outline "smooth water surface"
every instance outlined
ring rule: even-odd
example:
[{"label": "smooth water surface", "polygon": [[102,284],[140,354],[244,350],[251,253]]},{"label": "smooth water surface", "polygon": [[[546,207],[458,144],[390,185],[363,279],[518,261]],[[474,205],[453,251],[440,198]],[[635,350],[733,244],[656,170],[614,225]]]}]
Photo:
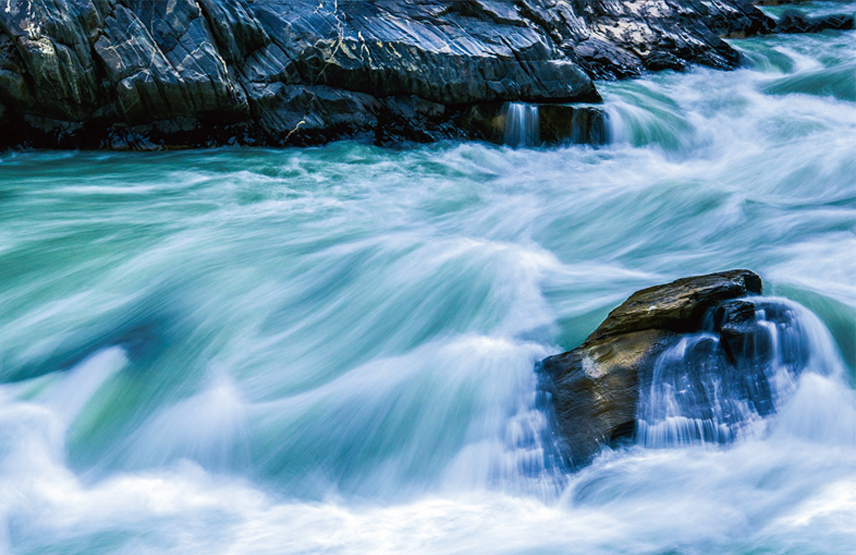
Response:
[{"label": "smooth water surface", "polygon": [[[0,154],[0,554],[111,553],[851,553],[856,541],[856,124],[855,34],[850,32],[737,41],[754,66],[730,73],[703,69],[602,85],[615,143],[603,148],[514,149],[474,143],[434,145],[394,151],[345,142],[314,149],[193,151],[158,153],[32,152]],[[811,309],[823,324],[821,363],[795,380],[786,403],[733,445],[636,446],[604,453],[591,466],[573,474],[555,467],[543,440],[550,424],[536,405],[536,361],[577,345],[618,304],[636,289],[684,276],[747,267],[763,275],[767,293],[786,297]]]}]

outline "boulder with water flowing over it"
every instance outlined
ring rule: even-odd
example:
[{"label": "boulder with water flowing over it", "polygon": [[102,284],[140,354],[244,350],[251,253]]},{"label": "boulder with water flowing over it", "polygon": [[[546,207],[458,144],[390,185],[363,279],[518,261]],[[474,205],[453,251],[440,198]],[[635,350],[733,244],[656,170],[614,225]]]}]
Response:
[{"label": "boulder with water flowing over it", "polygon": [[[654,368],[661,355],[678,345],[682,338],[697,333],[708,325],[715,313],[716,321],[711,333],[722,335],[732,357],[736,357],[739,362],[720,365],[724,372],[743,370],[747,386],[763,381],[747,374],[752,370],[740,367],[742,360],[755,360],[764,347],[753,304],[747,302],[740,304],[734,300],[761,293],[762,283],[759,275],[747,270],[734,270],[682,279],[638,291],[610,313],[604,322],[576,349],[545,359],[541,365],[542,386],[552,400],[557,434],[571,464],[576,466],[588,463],[604,444],[614,444],[632,438],[636,431],[640,389],[651,382]],[[753,402],[765,403],[763,392],[757,391]],[[741,392],[736,396],[749,398],[750,394]]]}]

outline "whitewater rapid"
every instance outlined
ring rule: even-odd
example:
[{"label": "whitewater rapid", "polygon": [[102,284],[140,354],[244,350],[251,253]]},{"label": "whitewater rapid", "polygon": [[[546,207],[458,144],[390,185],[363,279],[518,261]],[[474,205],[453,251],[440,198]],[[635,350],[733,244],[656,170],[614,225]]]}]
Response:
[{"label": "whitewater rapid", "polygon": [[[856,158],[856,34],[848,32],[735,40],[753,66],[730,73],[701,68],[602,85],[613,143],[602,147],[515,148],[474,143],[447,143],[390,150],[348,142],[308,149],[226,149],[161,153],[3,152],[0,164],[0,553],[224,553],[851,553],[856,541]],[[729,445],[671,436],[603,452],[590,466],[570,473],[555,451],[534,368],[543,357],[577,346],[629,293],[683,276],[744,267],[762,274],[766,294],[788,299],[812,335],[812,367],[784,382],[777,413],[752,420]],[[853,10],[853,4],[812,4],[814,10]]]}]

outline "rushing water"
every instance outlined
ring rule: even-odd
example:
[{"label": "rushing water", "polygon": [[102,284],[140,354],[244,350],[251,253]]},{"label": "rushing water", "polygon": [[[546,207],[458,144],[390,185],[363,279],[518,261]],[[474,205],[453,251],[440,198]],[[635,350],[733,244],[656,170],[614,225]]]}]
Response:
[{"label": "rushing water", "polygon": [[[853,32],[737,41],[755,66],[730,73],[701,69],[602,86],[616,143],[602,148],[513,149],[467,142],[392,151],[347,142],[311,149],[138,153],[0,152],[0,553],[851,553],[856,541],[856,204],[856,36]],[[682,436],[604,452],[592,465],[572,474],[554,467],[541,439],[549,424],[536,403],[536,361],[579,343],[615,305],[639,288],[684,276],[738,267],[758,270],[771,293],[812,309],[801,322],[812,330],[813,365],[783,381],[778,411],[749,420],[736,442],[726,446]]]},{"label": "rushing water", "polygon": [[708,313],[700,332],[686,335],[656,360],[651,378],[643,378],[639,399],[637,435],[639,442],[648,447],[665,448],[701,442],[724,444],[765,431],[767,417],[787,406],[803,374],[809,372],[842,380],[843,375],[829,376],[844,371],[837,359],[836,349],[824,325],[807,309],[786,299],[755,297],[724,304]]},{"label": "rushing water", "polygon": [[504,120],[504,144],[514,147],[529,146],[536,146],[539,142],[539,113],[537,105],[528,104],[517,102],[508,102],[503,107],[502,113]]}]

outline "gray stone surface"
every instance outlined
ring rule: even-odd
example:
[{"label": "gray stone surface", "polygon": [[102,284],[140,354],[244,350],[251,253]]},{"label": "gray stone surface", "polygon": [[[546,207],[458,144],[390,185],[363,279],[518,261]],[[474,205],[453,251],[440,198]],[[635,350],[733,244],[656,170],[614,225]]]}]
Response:
[{"label": "gray stone surface", "polygon": [[755,341],[754,307],[751,316],[742,313],[732,300],[749,295],[761,294],[761,278],[747,269],[724,272],[681,279],[639,291],[610,313],[606,320],[578,347],[570,351],[549,357],[542,362],[544,389],[550,393],[558,430],[572,466],[587,464],[603,445],[616,442],[633,433],[636,419],[641,383],[650,378],[656,358],[679,340],[682,334],[694,333],[701,329],[703,317],[719,308],[724,316],[719,316],[719,326],[724,326],[728,345],[742,350],[746,343]]},{"label": "gray stone surface", "polygon": [[[739,64],[739,55],[716,35],[770,32],[776,23],[743,0],[638,0],[618,2],[607,0],[263,0],[9,0],[0,4],[0,97],[6,120],[0,146],[116,147],[141,148],[216,144],[225,140],[247,144],[298,145],[351,137],[382,143],[467,136],[457,124],[467,109],[479,104],[506,101],[548,102],[599,101],[593,78],[621,78],[663,68],[681,68],[694,63],[729,69]],[[183,122],[164,126],[166,119]]]}]

